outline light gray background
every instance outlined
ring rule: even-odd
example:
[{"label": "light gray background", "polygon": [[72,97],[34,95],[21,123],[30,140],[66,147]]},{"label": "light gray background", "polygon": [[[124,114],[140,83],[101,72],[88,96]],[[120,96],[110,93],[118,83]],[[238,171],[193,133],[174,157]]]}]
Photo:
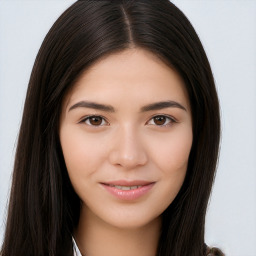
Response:
[{"label": "light gray background", "polygon": [[[256,256],[256,124],[256,0],[174,0],[173,2],[185,13],[195,27],[203,43],[211,63],[219,94],[222,112],[222,142],[218,172],[209,207],[206,224],[206,242],[210,245],[220,246],[229,256]],[[7,200],[10,187],[10,182],[18,130],[21,118],[26,89],[35,57],[43,39],[50,27],[57,18],[74,0],[16,0],[0,0],[0,245],[2,242]]]}]

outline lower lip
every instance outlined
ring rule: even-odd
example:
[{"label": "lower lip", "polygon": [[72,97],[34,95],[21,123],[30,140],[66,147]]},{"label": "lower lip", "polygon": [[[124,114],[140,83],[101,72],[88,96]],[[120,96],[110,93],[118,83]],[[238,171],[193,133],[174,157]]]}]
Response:
[{"label": "lower lip", "polygon": [[122,190],[115,187],[110,186],[105,184],[101,184],[106,190],[119,199],[124,200],[135,200],[141,197],[146,194],[151,190],[155,183],[150,183],[150,184],[142,186],[136,189],[128,190]]}]

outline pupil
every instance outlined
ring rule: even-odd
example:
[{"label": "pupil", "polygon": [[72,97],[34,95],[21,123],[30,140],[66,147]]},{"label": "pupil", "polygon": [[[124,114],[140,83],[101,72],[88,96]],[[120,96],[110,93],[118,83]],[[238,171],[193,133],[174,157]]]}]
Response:
[{"label": "pupil", "polygon": [[160,125],[164,125],[165,121],[166,121],[166,117],[162,116],[157,116],[159,117],[155,117],[154,120],[155,124]]},{"label": "pupil", "polygon": [[100,125],[102,122],[102,118],[100,117],[91,117],[90,120],[91,124],[94,125]]}]

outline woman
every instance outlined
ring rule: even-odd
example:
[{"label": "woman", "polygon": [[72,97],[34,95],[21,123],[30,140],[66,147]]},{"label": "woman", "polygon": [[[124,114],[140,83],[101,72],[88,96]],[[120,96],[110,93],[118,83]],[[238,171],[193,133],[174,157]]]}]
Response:
[{"label": "woman", "polygon": [[31,75],[17,147],[7,225],[1,255],[110,255],[222,255],[218,249],[209,249],[204,242],[205,213],[214,178],[219,147],[220,125],[218,100],[210,67],[202,46],[193,28],[182,12],[167,0],[153,1],[78,1],[62,14],[48,33],[39,52]]}]

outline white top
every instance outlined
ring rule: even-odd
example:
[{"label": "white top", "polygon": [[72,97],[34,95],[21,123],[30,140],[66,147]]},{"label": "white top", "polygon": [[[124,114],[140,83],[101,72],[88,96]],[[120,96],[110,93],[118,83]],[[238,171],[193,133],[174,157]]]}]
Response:
[{"label": "white top", "polygon": [[73,242],[73,255],[76,256],[82,256],[82,255],[76,243],[74,238],[72,238]]}]

